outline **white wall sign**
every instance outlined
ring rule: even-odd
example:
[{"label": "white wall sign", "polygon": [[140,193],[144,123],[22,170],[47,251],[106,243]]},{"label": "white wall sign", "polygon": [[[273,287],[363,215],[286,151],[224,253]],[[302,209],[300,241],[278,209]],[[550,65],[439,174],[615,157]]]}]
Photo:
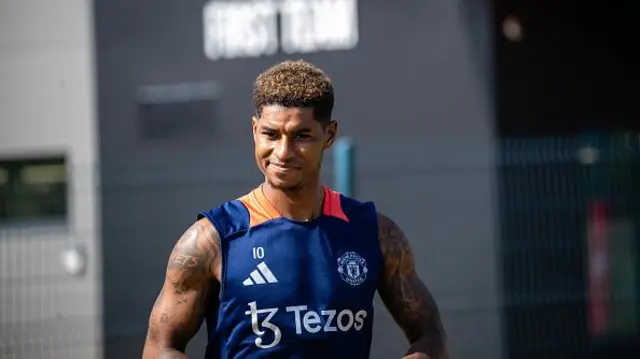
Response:
[{"label": "white wall sign", "polygon": [[[212,0],[203,8],[204,32],[204,53],[211,60],[266,56],[275,54],[279,48],[286,53],[304,53],[353,49],[357,45],[359,37],[358,23],[357,0],[238,0],[234,1]],[[278,18],[280,18],[281,26],[278,33]]]}]

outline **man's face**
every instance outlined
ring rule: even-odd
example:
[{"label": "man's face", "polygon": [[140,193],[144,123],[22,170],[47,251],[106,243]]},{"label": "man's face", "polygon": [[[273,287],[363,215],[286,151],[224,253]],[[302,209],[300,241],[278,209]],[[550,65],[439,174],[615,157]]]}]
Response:
[{"label": "man's face", "polygon": [[258,166],[265,176],[267,181],[272,187],[287,191],[298,189],[310,182],[316,181],[319,175],[324,150],[328,148],[333,144],[337,130],[337,125],[334,121],[323,127],[314,117],[313,108],[289,108],[276,105],[264,106],[260,118],[253,118],[253,132],[255,147],[255,155]]}]

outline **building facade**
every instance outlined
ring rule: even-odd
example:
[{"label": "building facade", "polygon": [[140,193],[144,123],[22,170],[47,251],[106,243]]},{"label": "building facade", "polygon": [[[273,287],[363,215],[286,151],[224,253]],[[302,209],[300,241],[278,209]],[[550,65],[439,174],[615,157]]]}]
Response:
[{"label": "building facade", "polygon": [[50,4],[34,0],[0,1],[0,190],[2,194],[0,224],[0,358],[100,358],[102,353],[101,257],[99,243],[99,179],[95,168],[98,160],[95,109],[92,3],[81,0],[65,0]]}]

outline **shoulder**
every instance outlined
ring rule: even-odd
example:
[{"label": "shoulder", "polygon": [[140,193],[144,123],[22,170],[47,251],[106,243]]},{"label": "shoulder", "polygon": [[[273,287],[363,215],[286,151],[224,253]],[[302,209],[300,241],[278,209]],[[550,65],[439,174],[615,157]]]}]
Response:
[{"label": "shoulder", "polygon": [[201,212],[197,214],[197,218],[198,222],[206,223],[215,229],[217,234],[220,238],[224,238],[232,234],[245,229],[249,228],[250,217],[248,209],[241,200],[232,200],[224,203],[207,211]]},{"label": "shoulder", "polygon": [[353,197],[348,196],[338,191],[334,190],[329,187],[325,186],[324,188],[325,192],[325,203],[327,200],[331,201],[335,201],[339,200],[343,207],[357,207],[369,205],[373,205],[373,201],[365,201],[357,199]]},{"label": "shoulder", "polygon": [[343,213],[345,217],[351,220],[359,220],[370,223],[376,223],[376,208],[374,202],[370,201],[363,201],[350,197],[338,192],[329,189],[326,193],[324,213],[336,215]]},{"label": "shoulder", "polygon": [[[406,238],[400,227],[388,216],[377,211],[375,203],[371,201],[361,201],[344,195],[332,190],[327,191],[329,202],[325,197],[325,207],[329,204],[331,207],[331,202],[335,203],[339,203],[338,209],[343,212],[350,218],[357,217],[374,223],[381,246],[385,247],[406,241]],[[335,211],[335,208],[331,208],[330,211]],[[326,207],[324,212],[328,211]]]},{"label": "shoulder", "polygon": [[387,238],[391,235],[397,234],[397,232],[401,230],[397,223],[388,216],[382,213],[378,212],[377,211],[376,216],[378,224],[378,228],[379,236]]},{"label": "shoulder", "polygon": [[170,256],[168,270],[168,276],[180,278],[195,277],[209,277],[212,275],[216,276],[218,272],[216,268],[220,252],[220,237],[214,225],[209,221],[205,219],[200,219],[194,223],[184,232],[175,245]]},{"label": "shoulder", "polygon": [[209,221],[203,218],[194,222],[182,235],[176,243],[176,248],[193,247],[205,247],[216,246],[219,241],[219,235],[215,226]]},{"label": "shoulder", "polygon": [[386,215],[381,213],[377,213],[378,231],[378,237],[382,252],[385,259],[399,258],[411,252],[409,241],[400,227],[396,222]]},{"label": "shoulder", "polygon": [[200,218],[194,222],[190,227],[188,231],[191,231],[197,234],[198,239],[202,241],[211,242],[215,243],[219,238],[219,234],[217,228],[209,221],[205,218]]}]

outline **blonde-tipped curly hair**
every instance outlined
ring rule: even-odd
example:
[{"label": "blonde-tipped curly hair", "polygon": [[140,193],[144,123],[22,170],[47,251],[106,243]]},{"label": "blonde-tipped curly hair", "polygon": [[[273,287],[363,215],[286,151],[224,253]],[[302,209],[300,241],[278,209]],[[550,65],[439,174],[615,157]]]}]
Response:
[{"label": "blonde-tipped curly hair", "polygon": [[260,74],[256,79],[253,86],[252,100],[256,116],[260,117],[264,106],[273,105],[279,105],[290,108],[299,107],[313,108],[316,121],[326,123],[330,121],[334,104],[334,89],[331,80],[321,69],[303,60],[285,61],[271,67]]}]

